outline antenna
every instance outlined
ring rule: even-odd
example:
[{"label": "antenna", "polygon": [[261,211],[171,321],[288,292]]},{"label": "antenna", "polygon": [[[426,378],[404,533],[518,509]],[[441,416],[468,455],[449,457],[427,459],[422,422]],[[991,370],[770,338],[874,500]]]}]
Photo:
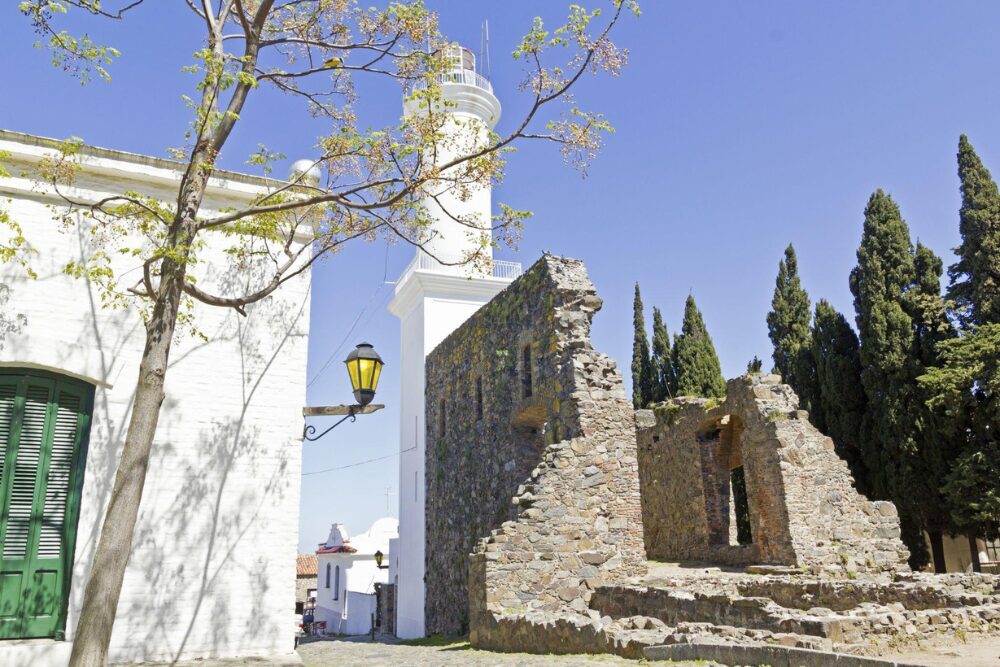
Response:
[{"label": "antenna", "polygon": [[485,76],[487,79],[491,79],[491,67],[490,48],[489,29],[488,20],[484,21],[485,31],[485,60],[486,72]]}]

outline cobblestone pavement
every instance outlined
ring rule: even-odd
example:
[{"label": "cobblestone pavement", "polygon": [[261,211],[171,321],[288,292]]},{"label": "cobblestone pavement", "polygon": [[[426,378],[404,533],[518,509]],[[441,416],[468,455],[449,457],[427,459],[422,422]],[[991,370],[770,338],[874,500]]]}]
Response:
[{"label": "cobblestone pavement", "polygon": [[[391,640],[372,643],[366,636],[320,640],[306,640],[297,648],[304,667],[459,667],[568,667],[578,665],[582,667],[636,667],[643,664],[668,664],[672,667],[711,667],[712,663],[701,662],[667,663],[644,663],[607,655],[577,655],[563,656],[497,653],[472,649],[467,642],[458,641],[448,644],[411,646]],[[929,648],[883,656],[883,659],[903,661],[928,667],[995,667],[1000,664],[1000,638],[981,638],[965,644],[959,643],[954,646]]]},{"label": "cobblestone pavement", "polygon": [[[405,667],[493,667],[519,667],[554,666],[569,667],[575,665],[602,667],[635,667],[640,663],[609,655],[590,656],[584,655],[561,656],[497,653],[472,649],[466,641],[438,646],[412,646],[396,643],[372,643],[367,637],[351,638],[312,641],[300,644],[298,651],[305,667],[378,666]],[[678,667],[686,663],[672,663],[672,667]]]}]

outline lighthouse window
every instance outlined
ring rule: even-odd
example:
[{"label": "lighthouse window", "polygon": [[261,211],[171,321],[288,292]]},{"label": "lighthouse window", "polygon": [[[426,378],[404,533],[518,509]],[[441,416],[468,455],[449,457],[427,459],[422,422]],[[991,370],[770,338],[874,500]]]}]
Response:
[{"label": "lighthouse window", "polygon": [[526,398],[532,396],[532,364],[531,345],[529,344],[523,348],[522,355],[522,375],[523,397]]}]

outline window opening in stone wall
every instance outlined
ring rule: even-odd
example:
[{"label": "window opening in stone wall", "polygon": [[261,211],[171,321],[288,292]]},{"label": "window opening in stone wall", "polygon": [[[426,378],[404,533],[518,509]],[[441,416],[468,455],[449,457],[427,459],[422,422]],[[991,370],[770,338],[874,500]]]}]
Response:
[{"label": "window opening in stone wall", "polygon": [[991,563],[1000,563],[1000,539],[994,539],[985,541],[985,548],[988,559]]},{"label": "window opening in stone wall", "polygon": [[325,570],[325,586],[328,590],[331,586],[331,564],[327,563]]},{"label": "window opening in stone wall", "polygon": [[442,398],[439,404],[439,429],[438,435],[442,440],[445,436],[446,430],[446,425],[445,402]]},{"label": "window opening in stone wall", "polygon": [[731,496],[735,515],[737,543],[741,545],[748,545],[752,543],[752,535],[744,467],[740,466],[730,471]]},{"label": "window opening in stone wall", "polygon": [[531,345],[529,344],[524,346],[522,353],[522,375],[523,397],[527,398],[532,396],[532,364]]},{"label": "window opening in stone wall", "polygon": [[477,376],[475,383],[475,403],[476,417],[477,421],[481,421],[483,418],[483,393],[482,378]]},{"label": "window opening in stone wall", "polygon": [[340,582],[340,569],[339,565],[335,567],[334,584],[334,589],[333,600],[339,600]]}]

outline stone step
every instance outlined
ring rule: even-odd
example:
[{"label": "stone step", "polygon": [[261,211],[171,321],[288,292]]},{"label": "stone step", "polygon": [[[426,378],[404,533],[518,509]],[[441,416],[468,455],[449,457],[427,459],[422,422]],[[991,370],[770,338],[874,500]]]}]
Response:
[{"label": "stone step", "polygon": [[642,651],[646,660],[666,660],[677,661],[706,660],[729,666],[758,665],[768,665],[772,667],[922,667],[914,664],[831,652],[774,645],[740,645],[709,641],[702,641],[690,643],[647,647]]}]

